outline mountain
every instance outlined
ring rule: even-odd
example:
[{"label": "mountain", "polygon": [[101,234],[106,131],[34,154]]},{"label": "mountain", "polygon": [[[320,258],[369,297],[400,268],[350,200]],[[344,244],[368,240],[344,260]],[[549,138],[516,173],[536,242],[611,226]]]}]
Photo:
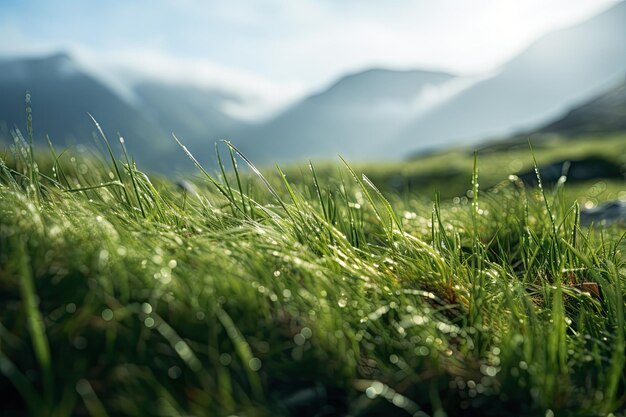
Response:
[{"label": "mountain", "polygon": [[603,93],[591,100],[581,105],[574,107],[564,116],[534,131],[540,134],[557,134],[567,136],[575,136],[589,134],[597,134],[615,132],[626,132],[626,81],[621,84]]},{"label": "mountain", "polygon": [[234,143],[257,163],[281,162],[297,159],[334,156],[338,153],[353,158],[369,158],[377,156],[371,150],[386,141],[390,133],[399,125],[406,123],[430,97],[435,89],[454,79],[452,75],[440,72],[420,71],[398,71],[383,69],[372,69],[343,77],[324,91],[309,97],[294,105],[278,116],[266,123],[253,126],[235,137]]},{"label": "mountain", "polygon": [[140,106],[147,115],[158,124],[162,130],[175,133],[178,138],[183,141],[196,157],[205,160],[212,160],[214,150],[213,143],[218,140],[223,139],[247,126],[247,122],[234,118],[224,111],[225,107],[232,103],[238,103],[244,99],[232,93],[191,85],[164,83],[153,81],[141,81],[134,85],[133,91],[140,102]]},{"label": "mountain", "polygon": [[385,145],[384,149],[395,149],[400,154],[429,147],[442,147],[452,144],[465,144],[489,137],[504,136],[513,131],[544,123],[562,113],[574,103],[587,99],[622,80],[626,71],[626,2],[621,2],[604,12],[586,21],[571,27],[551,33],[539,39],[520,54],[501,67],[496,75],[484,80],[461,92],[430,112],[417,117],[397,135],[391,146]]},{"label": "mountain", "polygon": [[[40,58],[30,58],[0,61],[0,89],[2,96],[0,103],[0,120],[10,129],[17,125],[25,134],[26,117],[24,100],[27,91],[31,93],[31,103],[33,118],[33,128],[36,141],[43,144],[45,135],[49,135],[52,141],[62,147],[72,144],[94,144],[93,133],[97,130],[87,113],[91,113],[104,129],[111,141],[116,140],[117,131],[127,138],[127,147],[142,162],[152,164],[165,149],[163,138],[166,133],[153,125],[144,115],[106,85],[84,71],[67,54],[56,54],[51,56]],[[150,149],[149,155],[145,152],[146,148]]]},{"label": "mountain", "polygon": [[111,142],[117,142],[117,132],[124,136],[130,153],[144,168],[163,172],[182,167],[190,168],[190,162],[171,137],[171,132],[175,132],[201,160],[210,160],[213,150],[213,142],[228,132],[235,131],[244,125],[220,110],[225,103],[239,100],[238,98],[223,92],[183,85],[174,85],[143,81],[132,86],[132,99],[125,97],[78,65],[69,55],[62,53],[44,57],[0,60],[0,144],[2,140],[1,127],[5,126],[5,141],[10,138],[6,131],[17,126],[25,133],[26,115],[24,100],[27,91],[31,93],[32,101],[33,126],[36,142],[44,144],[46,134],[61,148],[76,144],[94,145],[98,141],[93,138],[96,128],[87,113],[92,114],[102,127]]}]

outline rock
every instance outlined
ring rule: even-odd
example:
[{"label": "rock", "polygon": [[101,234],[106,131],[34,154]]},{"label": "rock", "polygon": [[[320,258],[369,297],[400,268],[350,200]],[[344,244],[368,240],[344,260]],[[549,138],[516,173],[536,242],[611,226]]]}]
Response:
[{"label": "rock", "polygon": [[619,224],[619,225],[626,226],[626,201],[615,200],[617,201],[611,201],[594,208],[581,210],[580,215],[580,222],[581,226],[588,226],[593,224],[595,226]]},{"label": "rock", "polygon": [[[563,160],[539,167],[539,170],[543,184],[547,185],[556,183],[562,175],[566,176],[568,182],[577,182],[598,179],[624,179],[624,174],[620,165],[610,160],[600,157],[591,156],[583,159],[573,160]],[[518,175],[521,180],[526,183],[532,185],[537,185],[537,178],[534,170],[531,170]]]}]

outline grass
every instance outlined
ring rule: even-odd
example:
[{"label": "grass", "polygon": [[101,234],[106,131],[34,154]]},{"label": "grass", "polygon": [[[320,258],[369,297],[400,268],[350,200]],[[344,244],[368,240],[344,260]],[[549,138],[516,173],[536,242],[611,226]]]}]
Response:
[{"label": "grass", "polygon": [[[571,191],[561,182],[553,189],[531,189],[512,177],[483,187],[481,155],[460,187],[467,198],[428,200],[422,195],[389,192],[346,162],[334,168],[266,172],[237,169],[236,164],[252,164],[232,146],[224,144],[231,167],[213,176],[199,166],[198,195],[177,188],[174,182],[144,175],[127,155],[119,162],[102,132],[110,158],[78,158],[52,150],[49,158],[35,158],[33,147],[18,145],[0,162],[0,370],[1,414],[42,416],[187,415],[433,416],[478,415],[553,416],[623,415],[626,402],[624,291],[626,287],[623,228],[580,228],[577,199],[586,198],[596,182]],[[533,155],[525,150],[524,164],[533,164]],[[597,284],[598,293],[582,291]],[[624,184],[607,184],[614,191]]]}]

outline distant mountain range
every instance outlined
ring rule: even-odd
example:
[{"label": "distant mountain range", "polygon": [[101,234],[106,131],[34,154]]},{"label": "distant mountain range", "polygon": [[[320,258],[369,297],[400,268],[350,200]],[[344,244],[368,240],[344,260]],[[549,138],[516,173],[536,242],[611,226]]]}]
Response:
[{"label": "distant mountain range", "polygon": [[[146,146],[150,147],[151,157],[145,162],[152,162],[166,149],[163,141],[164,133],[147,117],[113,91],[107,86],[81,70],[67,54],[57,54],[49,57],[0,61],[0,119],[5,125],[5,130],[18,126],[25,135],[25,95],[28,90],[32,98],[33,125],[37,140],[42,141],[45,134],[49,135],[53,142],[64,144],[92,143],[92,133],[96,128],[86,113],[91,113],[111,135],[111,139],[117,140],[114,132],[121,131],[123,135],[134,138],[127,143],[134,155],[140,155]],[[142,143],[134,139],[142,137]]]},{"label": "distant mountain range", "polygon": [[[0,143],[11,138],[6,132],[16,126],[24,131],[25,121],[24,95],[31,91],[35,137],[40,142],[47,133],[61,147],[67,144],[93,144],[94,126],[87,114],[93,114],[110,138],[116,140],[117,132],[125,136],[130,151],[142,166],[155,170],[164,171],[191,166],[170,136],[174,131],[199,159],[211,163],[214,141],[228,137],[254,161],[260,164],[335,157],[340,154],[352,160],[374,160],[396,158],[424,150],[471,143],[520,131],[538,130],[568,134],[574,131],[596,132],[600,129],[623,129],[624,85],[605,94],[600,94],[623,81],[626,74],[626,2],[621,2],[585,22],[543,36],[491,75],[471,78],[436,71],[372,69],[345,76],[327,88],[292,105],[268,120],[250,122],[232,115],[226,108],[247,99],[228,90],[162,82],[154,79],[137,81],[128,86],[131,94],[125,95],[80,66],[68,55],[0,60]],[[593,100],[573,110],[558,122],[550,123],[573,106]]]},{"label": "distant mountain range", "polygon": [[373,69],[344,77],[324,91],[304,99],[270,121],[250,128],[234,139],[235,143],[240,143],[243,151],[261,162],[286,161],[307,158],[327,158],[341,153],[359,159],[373,157],[373,146],[386,142],[389,132],[409,121],[414,115],[421,95],[427,94],[429,89],[439,87],[453,79],[453,75],[440,72],[418,71],[398,71],[379,69]]},{"label": "distant mountain range", "polygon": [[0,60],[0,141],[10,139],[9,131],[17,126],[25,135],[25,94],[30,91],[36,142],[43,143],[46,134],[60,147],[81,144],[93,145],[100,140],[94,137],[97,130],[88,113],[97,120],[107,135],[110,142],[117,142],[119,133],[123,136],[131,154],[141,165],[164,172],[183,167],[191,168],[187,158],[172,139],[171,132],[176,132],[200,160],[212,160],[213,142],[221,138],[228,132],[234,132],[244,127],[246,122],[234,119],[221,110],[223,103],[240,100],[237,96],[218,91],[183,85],[174,85],[145,81],[133,85],[132,98],[124,97],[109,86],[83,69],[68,54],[56,54],[48,57],[7,60]]},{"label": "distant mountain range", "polygon": [[403,129],[392,143],[402,154],[408,150],[429,145],[441,147],[452,144],[467,144],[490,137],[506,135],[526,128],[543,124],[559,116],[574,104],[590,98],[623,80],[626,73],[626,2],[621,2],[608,10],[582,23],[544,36],[503,66],[497,74],[478,83],[455,96],[428,114],[418,118]]},{"label": "distant mountain range", "polygon": [[[583,23],[545,35],[501,67],[495,74],[463,88],[464,78],[438,73],[409,72],[413,79],[400,81],[407,73],[384,72],[385,77],[366,77],[368,72],[345,78],[326,91],[302,101],[274,119],[254,128],[237,138],[249,155],[264,163],[316,157],[333,158],[339,153],[352,160],[398,157],[421,151],[472,143],[543,124],[559,116],[574,104],[590,98],[624,78],[626,74],[626,2],[622,2]],[[379,116],[376,111],[385,100],[367,91],[383,92],[388,87],[393,92],[399,85],[403,92],[400,100],[386,101],[388,108],[402,108],[392,115]],[[428,93],[442,94],[429,105],[416,110],[411,104],[419,101],[420,94]],[[351,86],[353,99],[334,93],[344,84]],[[356,90],[365,91],[366,101],[360,100]],[[351,92],[347,87],[340,91]]]}]

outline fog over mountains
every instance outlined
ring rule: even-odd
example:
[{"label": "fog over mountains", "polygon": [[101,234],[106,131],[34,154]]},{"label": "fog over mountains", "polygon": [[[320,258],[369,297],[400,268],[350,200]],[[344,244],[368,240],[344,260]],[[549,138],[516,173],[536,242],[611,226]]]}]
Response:
[{"label": "fog over mountains", "polygon": [[[434,71],[417,70],[369,69],[343,77],[327,88],[293,104],[269,119],[253,122],[239,118],[227,109],[250,98],[226,89],[200,87],[191,83],[179,84],[149,78],[136,80],[130,85],[131,97],[124,95],[62,53],[44,57],[0,59],[0,143],[10,140],[9,130],[18,127],[23,131],[25,124],[25,91],[31,92],[36,140],[41,141],[47,133],[60,148],[68,144],[93,144],[94,125],[86,113],[93,114],[112,140],[118,133],[124,136],[131,152],[145,168],[163,171],[191,166],[171,138],[172,131],[202,160],[210,163],[214,141],[228,138],[254,161],[261,164],[336,157],[338,153],[351,160],[374,160],[396,158],[424,150],[459,144],[468,144],[544,125],[566,113],[571,108],[592,99],[622,83],[626,76],[626,2],[621,2],[608,10],[584,22],[549,34],[539,39],[492,74],[472,78]],[[601,99],[605,106],[611,107],[616,100]]]},{"label": "fog over mountains", "polygon": [[0,141],[6,142],[10,136],[7,132],[17,126],[25,135],[25,94],[30,91],[35,141],[43,143],[47,134],[55,144],[61,147],[82,144],[92,145],[98,142],[95,125],[88,114],[93,115],[108,136],[109,141],[117,141],[118,133],[123,137],[131,154],[138,162],[155,170],[164,171],[190,166],[187,158],[172,138],[171,133],[176,132],[200,160],[212,160],[214,141],[244,127],[246,122],[232,118],[221,107],[226,103],[239,100],[237,96],[215,90],[186,85],[176,85],[151,81],[140,82],[132,86],[132,99],[119,92],[82,68],[68,54],[60,53],[48,57],[4,60],[0,62]]},{"label": "fog over mountains", "polygon": [[427,102],[429,93],[437,95],[436,89],[453,80],[454,76],[446,73],[423,71],[400,71],[373,69],[344,77],[323,92],[311,96],[294,105],[281,114],[265,123],[251,127],[233,139],[235,143],[240,143],[244,153],[252,155],[258,160],[265,162],[296,160],[306,158],[327,158],[341,154],[355,159],[372,158],[375,146],[385,143],[391,132],[410,121],[419,111],[420,99]]},{"label": "fog over mountains", "polygon": [[410,149],[416,143],[440,146],[472,142],[489,137],[506,135],[530,126],[542,124],[556,117],[573,106],[622,81],[626,75],[626,3],[622,2],[607,11],[580,24],[544,36],[503,66],[497,75],[484,80],[457,95],[425,116],[419,117],[401,131],[393,143],[402,153]]}]

